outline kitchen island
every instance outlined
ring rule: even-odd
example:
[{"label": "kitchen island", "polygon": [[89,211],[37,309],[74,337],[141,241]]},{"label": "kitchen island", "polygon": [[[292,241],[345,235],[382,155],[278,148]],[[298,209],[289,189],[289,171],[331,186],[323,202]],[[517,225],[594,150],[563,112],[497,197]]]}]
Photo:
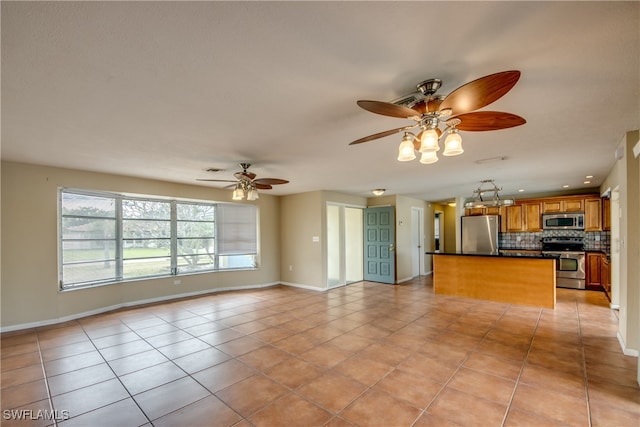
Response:
[{"label": "kitchen island", "polygon": [[433,256],[433,276],[434,290],[436,294],[456,296],[554,309],[556,301],[556,259],[539,255],[443,253],[431,252],[425,253]]}]

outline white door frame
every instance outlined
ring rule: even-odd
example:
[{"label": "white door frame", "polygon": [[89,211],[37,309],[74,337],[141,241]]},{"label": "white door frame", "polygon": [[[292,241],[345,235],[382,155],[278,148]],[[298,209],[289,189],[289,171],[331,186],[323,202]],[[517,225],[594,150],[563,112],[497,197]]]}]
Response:
[{"label": "white door frame", "polygon": [[412,243],[412,275],[414,278],[425,274],[425,269],[424,254],[425,250],[424,245],[425,240],[424,225],[424,208],[412,207],[411,211]]}]

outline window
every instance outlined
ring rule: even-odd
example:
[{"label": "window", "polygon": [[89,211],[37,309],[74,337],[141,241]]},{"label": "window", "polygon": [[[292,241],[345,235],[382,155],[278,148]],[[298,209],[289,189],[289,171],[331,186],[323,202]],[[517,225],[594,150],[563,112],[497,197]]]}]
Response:
[{"label": "window", "polygon": [[99,284],[119,282],[127,280],[221,270],[257,268],[257,208],[252,205],[240,205],[221,203],[158,199],[109,193],[96,193],[87,191],[62,189],[60,195],[60,289],[72,289]]}]

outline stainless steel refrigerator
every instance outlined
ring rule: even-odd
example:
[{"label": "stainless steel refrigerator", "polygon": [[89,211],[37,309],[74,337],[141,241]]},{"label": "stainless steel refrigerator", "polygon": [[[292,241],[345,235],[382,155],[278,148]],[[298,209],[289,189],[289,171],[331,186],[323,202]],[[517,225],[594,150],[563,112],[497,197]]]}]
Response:
[{"label": "stainless steel refrigerator", "polygon": [[498,254],[498,235],[500,227],[499,225],[500,217],[497,215],[486,215],[482,216],[462,216],[462,253]]}]

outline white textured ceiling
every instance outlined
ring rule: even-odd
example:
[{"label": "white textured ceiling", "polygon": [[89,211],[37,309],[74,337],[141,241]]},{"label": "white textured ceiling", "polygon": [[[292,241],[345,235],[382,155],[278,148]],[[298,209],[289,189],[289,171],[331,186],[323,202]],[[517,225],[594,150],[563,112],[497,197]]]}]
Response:
[{"label": "white textured ceiling", "polygon": [[[257,176],[283,178],[292,182],[272,189],[272,194],[288,194],[325,189],[367,196],[373,188],[386,188],[388,193],[433,200],[470,195],[481,179],[495,179],[505,194],[559,191],[564,184],[582,188],[585,175],[595,175],[591,188],[599,185],[614,164],[614,150],[627,131],[640,128],[640,2],[57,2],[2,2],[2,159],[221,187],[225,184],[195,182],[196,178],[231,179],[240,161],[250,161]],[[406,120],[385,117],[362,110],[355,103],[359,98],[388,101],[414,91],[416,83],[432,77],[444,80],[438,94],[446,94],[461,85],[490,73],[518,69],[523,75],[512,91],[486,109],[515,113],[528,121],[524,126],[492,132],[462,132],[465,154],[428,165],[396,162],[400,134],[353,147],[347,144],[360,137],[409,124]],[[508,160],[479,164],[475,161],[503,156]],[[224,169],[215,175],[204,171],[210,167]]]}]

